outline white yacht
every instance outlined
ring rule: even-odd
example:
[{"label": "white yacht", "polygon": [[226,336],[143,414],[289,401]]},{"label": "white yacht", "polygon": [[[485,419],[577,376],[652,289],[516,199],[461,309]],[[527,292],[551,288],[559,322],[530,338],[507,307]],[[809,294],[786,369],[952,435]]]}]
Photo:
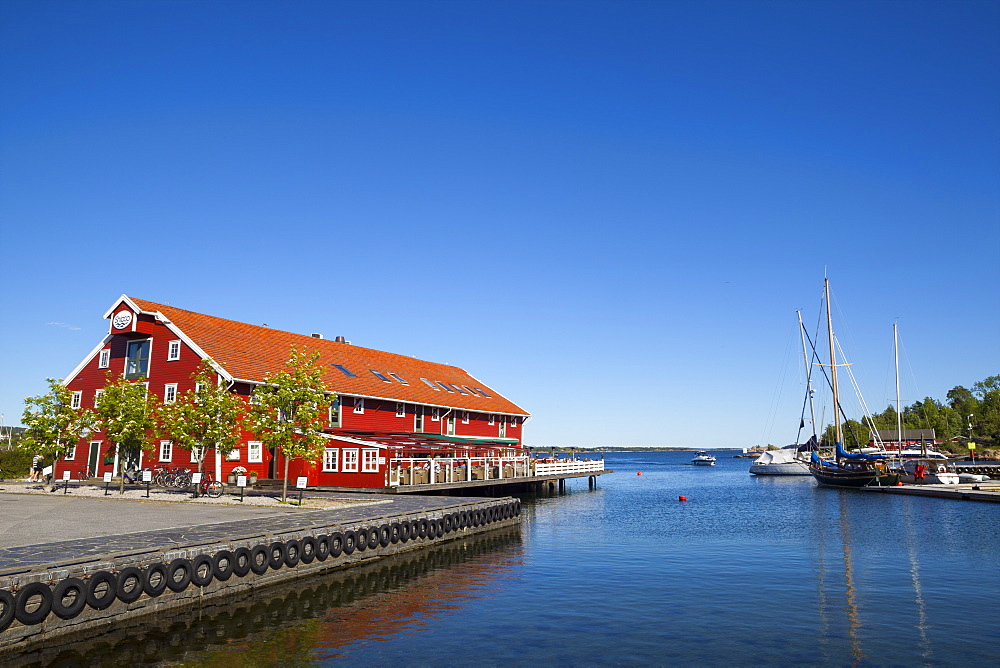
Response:
[{"label": "white yacht", "polygon": [[756,475],[801,476],[811,476],[807,461],[798,458],[796,448],[783,448],[777,450],[765,451],[750,465],[749,473]]},{"label": "white yacht", "polygon": [[716,466],[716,458],[705,451],[698,451],[691,462],[693,465],[700,466]]}]

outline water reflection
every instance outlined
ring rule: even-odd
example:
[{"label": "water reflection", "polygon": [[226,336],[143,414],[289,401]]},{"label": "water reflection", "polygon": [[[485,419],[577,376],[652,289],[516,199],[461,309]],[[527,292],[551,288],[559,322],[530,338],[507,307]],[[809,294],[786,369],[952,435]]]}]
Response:
[{"label": "water reflection", "polygon": [[262,589],[245,595],[206,603],[199,609],[140,619],[133,628],[120,628],[56,651],[43,648],[14,660],[13,666],[67,666],[204,665],[223,666],[298,665],[346,656],[362,640],[369,642],[387,634],[415,633],[428,621],[472,599],[489,597],[496,585],[493,573],[502,572],[507,576],[523,567],[520,528],[516,526],[386,559],[371,564]]}]

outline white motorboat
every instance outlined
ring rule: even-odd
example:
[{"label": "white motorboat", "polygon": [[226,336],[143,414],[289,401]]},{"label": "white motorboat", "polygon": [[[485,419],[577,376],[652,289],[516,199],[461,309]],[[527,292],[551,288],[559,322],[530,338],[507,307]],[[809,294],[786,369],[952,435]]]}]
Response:
[{"label": "white motorboat", "polygon": [[798,458],[796,448],[783,448],[777,450],[765,451],[750,465],[749,473],[756,475],[799,476],[807,476],[811,475],[807,462]]},{"label": "white motorboat", "polygon": [[938,460],[932,459],[918,459],[907,459],[903,461],[900,479],[903,483],[918,484],[935,484],[956,485],[961,482],[959,474],[948,471],[946,466]]},{"label": "white motorboat", "polygon": [[705,451],[698,451],[691,462],[693,465],[700,466],[716,466],[716,458]]}]

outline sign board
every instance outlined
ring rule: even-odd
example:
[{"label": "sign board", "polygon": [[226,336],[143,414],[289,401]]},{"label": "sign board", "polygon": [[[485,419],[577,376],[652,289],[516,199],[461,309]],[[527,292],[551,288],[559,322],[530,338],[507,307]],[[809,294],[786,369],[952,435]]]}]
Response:
[{"label": "sign board", "polygon": [[53,470],[52,465],[45,467],[42,472],[43,475],[47,476],[52,474]]},{"label": "sign board", "polygon": [[968,445],[968,449],[971,450],[975,450],[976,448],[976,443],[973,442],[969,442]]},{"label": "sign board", "polygon": [[378,460],[378,464],[381,465],[385,465],[386,463],[386,458],[384,457],[379,457]]},{"label": "sign board", "polygon": [[105,472],[103,475],[103,481],[106,483],[110,483],[112,480],[113,474],[110,472]]},{"label": "sign board", "polygon": [[145,482],[151,482],[152,480],[152,471],[150,470],[146,470],[142,471],[142,481]]},{"label": "sign board", "polygon": [[308,478],[305,476],[298,476],[296,483],[296,489],[306,489],[308,482]]},{"label": "sign board", "polygon": [[236,478],[236,483],[237,487],[246,487],[247,483],[247,475],[238,475]]},{"label": "sign board", "polygon": [[192,476],[192,482],[193,484],[197,484],[201,483],[203,474],[201,473],[193,473]]},{"label": "sign board", "polygon": [[62,480],[66,481],[70,480],[71,476],[71,472],[67,470],[68,471],[63,471],[62,476]]}]

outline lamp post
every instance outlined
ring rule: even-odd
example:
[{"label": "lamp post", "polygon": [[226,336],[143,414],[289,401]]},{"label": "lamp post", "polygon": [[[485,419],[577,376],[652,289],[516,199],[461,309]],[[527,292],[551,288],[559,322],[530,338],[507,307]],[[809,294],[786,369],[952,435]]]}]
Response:
[{"label": "lamp post", "polygon": [[968,422],[969,440],[969,446],[970,456],[973,463],[975,463],[975,445],[972,440],[972,420],[973,414],[969,414],[967,417]]}]

